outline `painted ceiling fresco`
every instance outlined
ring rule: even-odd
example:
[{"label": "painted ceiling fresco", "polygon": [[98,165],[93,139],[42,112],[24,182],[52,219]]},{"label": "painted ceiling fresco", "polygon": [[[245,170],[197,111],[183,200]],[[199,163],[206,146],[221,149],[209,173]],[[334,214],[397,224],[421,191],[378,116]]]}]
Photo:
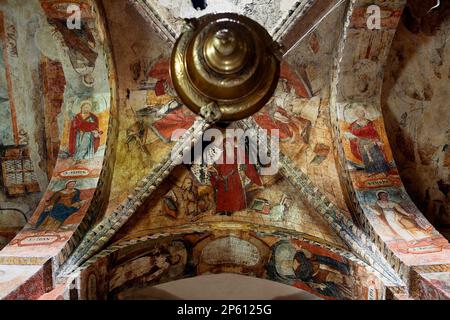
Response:
[{"label": "painted ceiling fresco", "polygon": [[450,90],[448,85],[450,48],[448,42],[450,31],[450,7],[444,8],[427,17],[421,17],[421,7],[417,4],[407,11],[397,32],[389,58],[392,63],[386,71],[383,93],[383,111],[391,144],[396,151],[394,155],[407,190],[430,222],[449,239],[450,233],[449,197],[450,173],[450,153],[449,149],[450,133],[450,114],[448,106],[448,97]]},{"label": "painted ceiling fresco", "polygon": [[[205,1],[205,4],[196,5],[196,1],[172,0],[165,0],[161,1],[149,0],[145,0],[149,7],[159,14],[164,21],[177,33],[181,31],[182,25],[182,20],[188,18],[195,18],[207,14],[219,12],[232,12],[246,15],[264,26],[272,35],[282,23],[285,20],[289,17],[289,12],[301,4],[301,1],[293,0],[268,0],[258,1],[246,0],[242,1],[234,0],[226,0],[222,1],[218,0]],[[271,11],[271,15],[266,13]],[[198,1],[201,3],[204,1]]]},{"label": "painted ceiling fresco", "polygon": [[[31,21],[27,23],[15,24],[12,20],[13,15],[9,6],[2,4],[0,11],[0,112],[1,119],[0,128],[0,157],[2,172],[0,194],[0,247],[4,247],[27,222],[46,188],[48,183],[48,164],[52,158],[46,158],[45,130],[43,113],[44,103],[40,95],[40,87],[38,83],[40,63],[35,54],[39,50],[31,39],[18,38],[18,34],[24,33],[38,21]],[[23,52],[30,61],[29,65],[23,65],[20,61],[19,52]],[[29,95],[17,94],[22,91],[29,92]],[[31,117],[22,117],[26,113]]]},{"label": "painted ceiling fresco", "polygon": [[[11,255],[27,257],[32,250],[35,259],[47,259],[60,251],[64,246],[86,217],[86,212],[95,205],[91,198],[102,196],[96,190],[103,165],[103,159],[107,156],[106,145],[109,132],[111,92],[110,85],[109,58],[103,45],[105,35],[99,24],[98,12],[92,4],[84,3],[82,14],[84,21],[81,34],[67,29],[65,17],[67,4],[61,6],[53,1],[30,1],[24,6],[12,1],[2,3],[4,30],[9,30],[4,46],[4,61],[11,64],[12,68],[6,68],[7,76],[10,80],[9,99],[1,105],[9,108],[10,123],[2,121],[2,180],[7,199],[2,205],[2,217],[8,223],[12,222],[11,212],[21,213],[24,207],[28,208],[21,226],[25,228],[9,244],[2,253],[2,259],[8,262]],[[33,207],[23,200],[41,191]],[[21,136],[22,128],[34,129],[26,139]],[[47,157],[42,162],[40,156]],[[39,131],[34,127],[42,126]],[[16,72],[11,71],[14,66]]]},{"label": "painted ceiling fresco", "polygon": [[[198,140],[207,127],[225,133],[223,126],[206,121],[185,107],[176,94],[169,72],[172,44],[182,30],[185,18],[198,17],[211,12],[237,12],[257,20],[273,35],[280,38],[299,23],[296,18],[318,3],[314,1],[208,1],[204,8],[195,9],[192,1],[171,0],[155,1],[32,0],[19,4],[13,0],[0,3],[0,158],[1,168],[0,215],[0,299],[120,299],[126,291],[206,274],[233,273],[274,281],[299,288],[321,299],[449,299],[450,244],[438,231],[444,231],[449,212],[446,189],[448,182],[448,121],[438,115],[448,109],[447,22],[430,35],[407,30],[404,9],[407,1],[375,1],[382,9],[381,30],[369,30],[365,24],[367,8],[373,1],[346,0],[282,60],[280,81],[270,102],[250,118],[231,124],[228,128],[263,128],[270,134],[259,136],[262,141],[280,141],[279,172],[265,176],[262,164],[179,164],[171,157]],[[68,3],[80,6],[83,22],[80,30],[71,30],[66,24]],[[424,182],[414,188],[407,161],[415,168],[414,178]],[[408,83],[412,77],[424,79],[419,89]],[[210,150],[222,150],[226,142],[217,141]],[[180,140],[173,139],[178,129],[187,130]],[[418,57],[413,57],[419,40],[423,44]],[[428,129],[429,120],[440,124]],[[409,197],[419,195],[420,203]],[[395,125],[400,120],[400,132]]]},{"label": "painted ceiling fresco", "polygon": [[[164,230],[169,227],[188,225],[192,222],[205,224],[226,221],[242,221],[250,224],[269,225],[290,229],[337,243],[341,243],[334,233],[321,220],[297,199],[291,199],[295,191],[281,176],[252,176],[247,172],[236,173],[237,184],[229,187],[237,191],[231,195],[216,193],[212,175],[205,172],[206,168],[195,166],[179,167],[167,180],[167,184],[161,187],[152,204],[148,204],[138,220],[130,223],[128,234],[141,234],[147,230]],[[150,46],[146,43],[157,43],[161,41],[154,35],[148,35],[149,39],[142,39],[141,35],[131,32],[127,41],[120,42],[115,49],[118,54],[126,58],[117,64],[120,84],[122,79],[126,86],[119,88],[127,99],[121,103],[125,110],[120,116],[119,145],[109,205],[108,216],[127,197],[130,191],[152,166],[169,154],[172,146],[171,138],[175,129],[192,127],[196,116],[179,103],[172,87],[169,75],[169,55],[164,45]],[[327,119],[326,103],[328,90],[323,84],[330,71],[331,64],[323,66],[323,70],[314,70],[307,84],[287,62],[282,68],[281,80],[274,98],[254,119],[261,127],[269,129],[275,128],[280,129],[281,150],[291,153],[298,166],[306,169],[313,180],[325,187],[325,192],[342,210],[346,208],[332,156],[331,135],[326,123]],[[111,27],[113,38],[126,24],[126,20],[119,25]],[[323,55],[331,54],[331,45],[324,44]],[[234,205],[230,199],[245,199],[241,205]],[[119,14],[123,9],[119,5],[107,10],[118,10],[112,14]],[[130,167],[143,169],[129,171]],[[131,49],[128,42],[136,43]],[[226,212],[233,214],[229,219]]]}]

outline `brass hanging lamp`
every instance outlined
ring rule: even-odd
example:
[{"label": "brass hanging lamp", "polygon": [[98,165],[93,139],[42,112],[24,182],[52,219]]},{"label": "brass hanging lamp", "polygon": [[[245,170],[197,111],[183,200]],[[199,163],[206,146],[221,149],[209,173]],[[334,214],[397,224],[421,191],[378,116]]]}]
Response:
[{"label": "brass hanging lamp", "polygon": [[264,28],[256,22],[246,17],[237,14],[227,13],[207,15],[199,19],[190,20],[187,30],[181,34],[175,45],[172,55],[171,66],[171,76],[176,92],[183,103],[195,113],[200,113],[201,108],[213,103],[220,109],[220,122],[230,122],[245,118],[259,111],[271,98],[276,88],[280,73],[280,61],[278,57],[278,47]]}]

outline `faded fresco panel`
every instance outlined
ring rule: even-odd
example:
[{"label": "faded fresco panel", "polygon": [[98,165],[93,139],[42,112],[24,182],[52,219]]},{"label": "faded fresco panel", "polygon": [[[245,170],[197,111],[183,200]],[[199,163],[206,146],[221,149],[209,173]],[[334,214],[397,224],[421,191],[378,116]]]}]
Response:
[{"label": "faded fresco panel", "polygon": [[146,287],[195,276],[210,274],[231,273],[266,279],[293,286],[311,293],[318,297],[331,300],[340,299],[384,300],[386,290],[380,279],[380,275],[350,254],[337,250],[331,250],[313,243],[276,236],[261,233],[257,236],[251,232],[241,231],[217,230],[213,232],[184,233],[177,236],[157,238],[146,237],[114,244],[108,254],[94,259],[82,267],[80,275],[77,279],[80,285],[79,294],[84,299],[121,298],[128,289],[139,287]]},{"label": "faded fresco panel", "polygon": [[[5,53],[4,48],[5,43],[2,41],[0,48],[0,117],[2,120],[0,124],[0,145],[6,146],[14,144],[14,138],[12,122],[12,118],[10,106],[10,100],[7,79],[7,73],[6,66],[4,58]],[[4,23],[1,18],[0,23]],[[0,18],[2,15],[0,12]]]},{"label": "faded fresco panel", "polygon": [[346,159],[346,166],[355,187],[357,199],[365,211],[366,216],[379,236],[385,241],[390,249],[397,253],[405,263],[412,265],[417,261],[432,263],[447,263],[447,253],[450,249],[447,241],[435,230],[413,203],[404,189],[394,160],[391,151],[380,112],[370,105],[359,103],[351,104],[338,104],[338,115],[343,148]]},{"label": "faded fresco panel", "polygon": [[[53,131],[48,134],[61,143],[54,158],[56,165],[51,171],[51,180],[45,193],[33,216],[29,220],[23,232],[15,238],[1,254],[8,259],[12,256],[31,256],[45,258],[57,253],[62,245],[67,241],[85,216],[97,187],[104,160],[107,139],[110,128],[110,114],[111,102],[109,62],[104,31],[100,26],[95,5],[90,1],[81,2],[83,23],[81,31],[69,29],[66,24],[68,3],[43,0],[30,2],[29,10],[35,27],[26,39],[38,54],[32,60],[35,68],[44,78],[47,84],[40,88],[44,88],[42,105],[46,113],[42,120],[53,119]],[[12,17],[21,22],[23,12],[12,6]],[[56,85],[60,92],[48,93],[54,89],[48,86],[48,81]],[[49,61],[53,61],[53,71],[48,65]],[[47,65],[42,65],[42,61],[47,61]],[[19,56],[19,60],[28,58]]]}]

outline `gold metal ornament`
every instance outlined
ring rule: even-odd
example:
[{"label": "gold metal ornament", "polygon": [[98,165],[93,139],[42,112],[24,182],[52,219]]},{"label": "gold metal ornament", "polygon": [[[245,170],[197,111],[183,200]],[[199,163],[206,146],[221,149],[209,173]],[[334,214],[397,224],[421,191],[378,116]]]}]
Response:
[{"label": "gold metal ornament", "polygon": [[246,17],[237,14],[227,13],[207,15],[201,18],[189,21],[188,28],[181,35],[176,43],[172,54],[171,67],[171,76],[176,92],[183,103],[198,115],[203,107],[214,103],[220,110],[221,115],[219,122],[229,122],[239,120],[247,117],[259,111],[271,98],[276,88],[280,74],[280,61],[277,57],[278,47],[264,28],[256,22]]}]

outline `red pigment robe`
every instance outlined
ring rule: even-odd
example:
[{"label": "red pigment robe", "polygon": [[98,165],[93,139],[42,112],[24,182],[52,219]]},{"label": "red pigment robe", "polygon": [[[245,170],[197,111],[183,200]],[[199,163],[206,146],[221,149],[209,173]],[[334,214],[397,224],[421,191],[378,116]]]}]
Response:
[{"label": "red pigment robe", "polygon": [[[80,132],[88,132],[99,131],[99,121],[97,116],[91,113],[89,115],[85,120],[80,112],[75,117],[72,121],[69,136],[69,152],[72,157],[76,153],[77,133]],[[98,150],[100,143],[100,137],[94,137],[94,154]]]},{"label": "red pigment robe", "polygon": [[364,163],[366,173],[378,173],[390,171],[390,167],[383,150],[379,145],[380,139],[373,122],[369,121],[364,125],[359,125],[357,120],[350,125],[349,131],[355,136],[360,139],[350,139],[351,151],[356,158]]},{"label": "red pigment robe", "polygon": [[[243,210],[247,207],[245,190],[239,173],[239,166],[237,163],[237,148],[235,148],[234,163],[230,164],[216,164],[215,168],[219,174],[211,174],[210,180],[212,185],[216,191],[216,212],[235,212]],[[245,160],[246,168],[244,171],[245,175],[254,183],[259,186],[262,186],[262,182],[254,165],[249,163],[248,155],[245,155]],[[226,159],[226,148],[224,147],[224,154],[223,159]]]},{"label": "red pigment robe", "polygon": [[[297,116],[293,116],[289,115],[287,111],[279,107],[278,106],[277,112],[289,119],[289,122],[283,122],[278,120],[271,117],[268,111],[264,111],[257,114],[253,116],[254,120],[257,122],[260,127],[267,130],[278,129],[279,131],[278,137],[281,141],[285,141],[293,138],[296,134],[300,135],[302,130],[308,127],[308,121],[302,118]],[[307,143],[307,141],[304,142]]]},{"label": "red pigment robe", "polygon": [[[162,119],[155,121],[152,125],[160,138],[167,142],[171,141],[173,132],[178,129],[189,129],[194,124],[196,117],[194,114],[186,114],[184,108],[181,106],[173,110],[166,114]],[[161,96],[166,94],[165,85],[172,86],[168,72],[169,68],[165,60],[158,63],[149,75],[154,78],[159,79],[156,84],[154,90],[156,96]]]},{"label": "red pigment robe", "polygon": [[162,138],[166,141],[171,141],[172,135],[173,132],[178,129],[188,129],[195,123],[196,116],[192,114],[187,116],[184,112],[183,107],[179,107],[169,113],[161,119],[154,122],[152,126],[154,127],[160,136]]},{"label": "red pigment robe", "polygon": [[[359,138],[367,139],[372,140],[375,142],[380,140],[378,133],[373,123],[369,121],[365,126],[359,126],[356,120],[350,126],[350,132],[355,136]],[[363,161],[363,158],[358,144],[358,140],[354,139],[350,139],[351,150],[353,154],[358,160]]]}]

